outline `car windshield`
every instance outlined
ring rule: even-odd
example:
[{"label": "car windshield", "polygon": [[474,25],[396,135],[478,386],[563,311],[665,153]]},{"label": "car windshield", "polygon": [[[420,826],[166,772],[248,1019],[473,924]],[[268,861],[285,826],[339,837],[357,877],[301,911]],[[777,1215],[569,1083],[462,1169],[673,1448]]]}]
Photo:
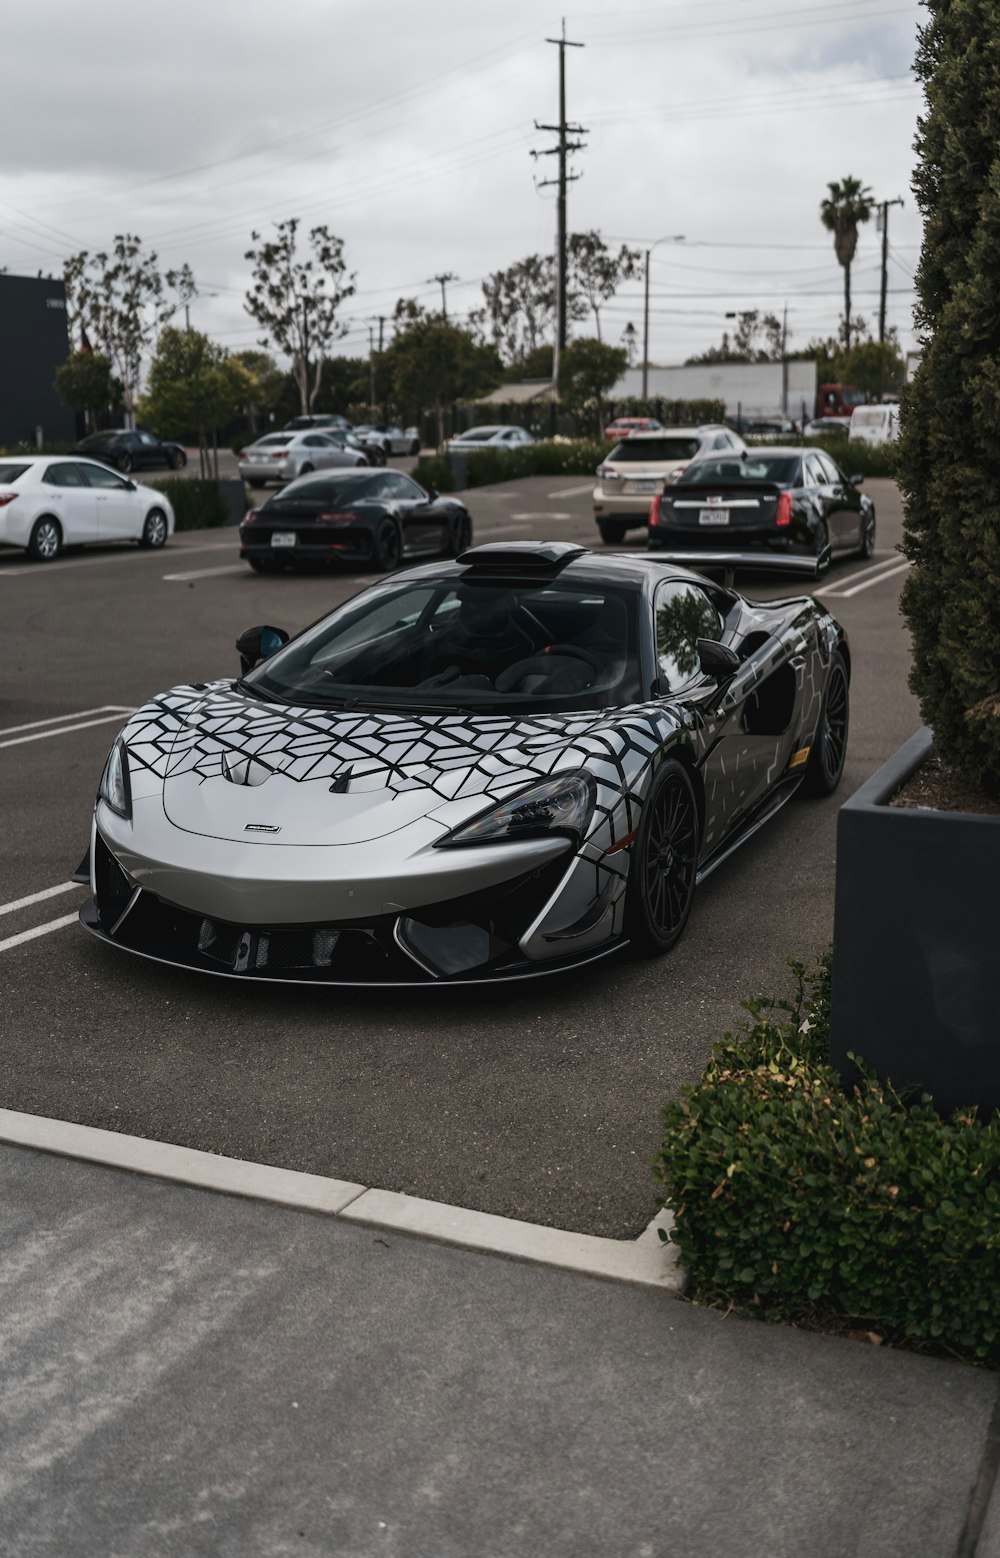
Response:
[{"label": "car windshield", "polygon": [[493,426],[484,426],[470,429],[458,436],[455,442],[472,441],[485,441],[503,430],[499,427]]},{"label": "car windshield", "polygon": [[252,447],[274,447],[287,445],[293,440],[296,434],[292,432],[277,433],[257,439]]},{"label": "car windshield", "polygon": [[649,438],[633,436],[615,446],[609,457],[609,461],[651,464],[689,460],[697,455],[702,441],[693,437],[663,437]]},{"label": "car windshield", "polygon": [[621,705],[636,701],[640,694],[636,634],[639,592],[626,586],[574,582],[568,579],[522,582],[498,581],[459,575],[377,587],[340,608],[251,672],[245,684],[282,701],[318,706],[513,713],[554,712]]},{"label": "car windshield", "polygon": [[770,482],[785,486],[795,485],[801,463],[796,455],[755,453],[744,459],[731,456],[717,457],[700,461],[688,467],[678,478],[675,484],[677,488],[694,484],[733,485],[749,482]]}]

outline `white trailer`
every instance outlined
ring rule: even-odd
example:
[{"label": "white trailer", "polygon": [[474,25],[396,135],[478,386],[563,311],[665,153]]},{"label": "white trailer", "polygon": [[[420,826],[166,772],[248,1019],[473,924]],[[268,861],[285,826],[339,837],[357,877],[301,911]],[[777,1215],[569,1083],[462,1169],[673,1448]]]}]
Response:
[{"label": "white trailer", "polygon": [[[695,364],[669,367],[649,367],[646,373],[648,396],[670,399],[709,399],[724,400],[726,419],[769,416],[778,412],[801,424],[815,415],[817,372],[815,360],[797,360],[788,362]],[[618,381],[608,398],[617,401],[643,395],[643,369],[633,366]]]}]

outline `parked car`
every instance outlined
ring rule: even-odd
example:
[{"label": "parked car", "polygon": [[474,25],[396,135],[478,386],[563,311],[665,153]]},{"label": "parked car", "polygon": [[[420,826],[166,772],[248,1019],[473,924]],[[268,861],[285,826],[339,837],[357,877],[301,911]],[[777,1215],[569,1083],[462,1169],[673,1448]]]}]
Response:
[{"label": "parked car", "polygon": [[364,452],[323,433],[285,431],[266,435],[239,452],[238,460],[239,471],[244,480],[260,486],[272,481],[284,483],[316,470],[334,467],[360,467],[368,464]]},{"label": "parked car", "polygon": [[481,450],[512,449],[529,446],[535,442],[533,436],[525,429],[517,425],[487,425],[474,427],[448,440],[446,447],[449,452],[467,453]]},{"label": "parked car", "polygon": [[457,553],[470,544],[473,523],[461,501],[426,490],[400,471],[387,470],[362,474],[350,470],[303,477],[246,515],[240,527],[240,554],[257,572],[272,572],[311,564],[361,561],[384,572],[397,567],[401,558]]},{"label": "parked car", "polygon": [[740,435],[721,425],[706,424],[695,427],[673,428],[658,432],[632,434],[614,447],[598,469],[593,496],[594,517],[602,540],[607,544],[619,545],[627,531],[647,524],[651,498],[662,486],[665,479],[676,476],[690,462],[711,451],[738,453],[746,447]]},{"label": "parked car", "polygon": [[739,426],[738,431],[742,434],[754,437],[780,437],[797,434],[799,430],[798,424],[792,419],[779,414],[768,416],[744,418]]},{"label": "parked car", "polygon": [[809,438],[840,437],[847,435],[850,425],[850,417],[836,416],[828,416],[809,420],[803,428],[803,436]]},{"label": "parked car", "polygon": [[[176,687],[153,698],[130,717],[111,748],[99,786],[89,860],[91,895],[79,913],[83,927],[108,945],[155,960],[248,983],[438,987],[446,983],[509,980],[578,967],[629,945],[648,956],[666,953],[683,935],[697,884],[797,792],[831,795],[841,779],[848,733],[850,658],[844,630],[813,597],[752,601],[664,557],[595,555],[569,543],[514,542],[475,547],[452,561],[406,570],[345,602],[294,638],[271,626],[251,627],[236,640],[243,675]],[[791,579],[817,573],[810,559],[772,558]],[[733,553],[728,562],[753,569],[761,559]]]},{"label": "parked car", "polygon": [[875,546],[876,519],[873,501],[858,491],[864,477],[846,475],[824,450],[789,447],[766,447],[745,451],[742,457],[716,455],[690,464],[683,474],[653,499],[649,516],[649,546],[653,549],[695,542],[698,546],[759,544],[775,550],[800,550],[819,558],[829,545],[832,551],[870,557]]},{"label": "parked car", "polygon": [[141,486],[94,460],[65,457],[39,456],[0,460],[0,542],[24,548],[33,561],[49,562],[58,557],[64,546],[121,540],[134,541],[147,548],[161,548],[174,530],[174,512],[166,495],[152,488]]},{"label": "parked car", "polygon": [[341,414],[323,413],[296,416],[283,425],[282,431],[303,431],[312,430],[329,431],[333,429],[339,429],[348,433],[351,429],[350,420]]},{"label": "parked car", "polygon": [[883,445],[896,440],[899,428],[900,407],[898,403],[883,403],[856,408],[852,414],[848,432],[848,439],[862,441],[875,445]]},{"label": "parked car", "polygon": [[640,417],[620,417],[612,420],[604,430],[603,435],[605,439],[611,442],[617,442],[637,432],[646,432],[662,430],[663,425],[658,419],[651,417]]},{"label": "parked car", "polygon": [[397,424],[362,424],[354,426],[353,433],[365,447],[375,445],[381,448],[386,456],[403,454],[418,455],[420,451],[420,439],[415,430],[405,430]]},{"label": "parked car", "polygon": [[122,430],[105,431],[89,435],[74,445],[70,452],[107,463],[126,475],[134,470],[156,468],[181,469],[186,465],[187,457],[185,447],[175,442],[164,442],[144,430]]}]

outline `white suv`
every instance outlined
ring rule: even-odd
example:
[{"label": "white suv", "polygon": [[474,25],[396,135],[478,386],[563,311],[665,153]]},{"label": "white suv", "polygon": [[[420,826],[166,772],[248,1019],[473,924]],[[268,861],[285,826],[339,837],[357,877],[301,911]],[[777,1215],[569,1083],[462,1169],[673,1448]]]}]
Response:
[{"label": "white suv", "polygon": [[617,444],[598,468],[593,496],[594,515],[603,543],[615,545],[622,541],[627,530],[646,525],[652,499],[662,488],[665,481],[674,479],[693,461],[710,453],[741,452],[747,447],[739,435],[719,424],[706,424],[695,427],[673,427],[651,432],[635,433]]}]

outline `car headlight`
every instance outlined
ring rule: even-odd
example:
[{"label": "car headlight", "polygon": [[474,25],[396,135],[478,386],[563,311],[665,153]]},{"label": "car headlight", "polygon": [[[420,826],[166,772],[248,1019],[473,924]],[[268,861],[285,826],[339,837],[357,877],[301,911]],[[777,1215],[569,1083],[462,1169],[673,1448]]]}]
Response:
[{"label": "car headlight", "polygon": [[556,777],[535,785],[515,796],[503,801],[470,822],[464,824],[438,842],[440,848],[502,841],[507,842],[563,834],[579,840],[585,832],[594,810],[596,791],[594,781],[586,773]]},{"label": "car headlight", "polygon": [[99,797],[103,799],[114,812],[126,819],[130,819],[132,814],[132,803],[127,751],[124,741],[120,736],[110,750],[99,787]]}]

